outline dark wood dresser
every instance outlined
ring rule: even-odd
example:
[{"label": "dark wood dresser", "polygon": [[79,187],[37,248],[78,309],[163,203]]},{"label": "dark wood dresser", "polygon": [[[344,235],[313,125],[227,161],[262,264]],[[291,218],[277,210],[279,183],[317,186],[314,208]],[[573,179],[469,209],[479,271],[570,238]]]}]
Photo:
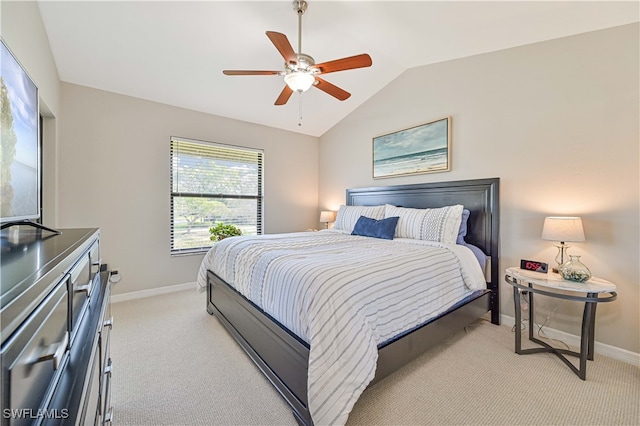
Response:
[{"label": "dark wood dresser", "polygon": [[98,229],[61,229],[61,235],[19,226],[3,230],[0,236],[0,327],[1,341],[0,358],[1,390],[0,399],[2,404],[1,425],[103,425],[112,421],[110,399],[111,361],[109,347],[109,339],[112,322],[110,310],[110,287],[108,267],[100,261],[100,233]]}]

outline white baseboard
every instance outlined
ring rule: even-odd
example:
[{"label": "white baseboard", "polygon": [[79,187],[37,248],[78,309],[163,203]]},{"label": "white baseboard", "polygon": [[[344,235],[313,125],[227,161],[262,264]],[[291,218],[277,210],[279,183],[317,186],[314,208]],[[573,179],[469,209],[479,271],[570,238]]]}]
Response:
[{"label": "white baseboard", "polygon": [[[596,341],[594,347],[595,353],[628,363],[636,366],[640,366],[640,354]],[[551,328],[545,327],[544,330],[544,334],[550,338],[559,340],[564,342],[571,346],[578,347],[580,346],[580,337],[575,335]],[[515,323],[515,318],[505,315],[501,315],[501,324],[509,326],[513,326]]]},{"label": "white baseboard", "polygon": [[187,283],[169,286],[151,289],[119,294],[112,294],[111,299],[111,303],[116,303],[149,297],[171,293],[187,290],[197,291],[197,286],[196,282]]}]

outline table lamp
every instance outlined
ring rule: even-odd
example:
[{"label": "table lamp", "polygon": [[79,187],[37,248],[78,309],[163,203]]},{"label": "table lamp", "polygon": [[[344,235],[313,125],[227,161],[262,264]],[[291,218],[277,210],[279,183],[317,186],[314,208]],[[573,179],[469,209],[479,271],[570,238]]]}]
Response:
[{"label": "table lamp", "polygon": [[544,221],[542,233],[542,240],[560,241],[556,246],[558,249],[558,253],[555,259],[557,266],[552,268],[553,272],[559,272],[559,268],[565,261],[566,249],[570,247],[564,242],[578,242],[585,241],[585,237],[581,217],[546,217]]},{"label": "table lamp", "polygon": [[328,228],[328,224],[329,222],[333,222],[335,219],[335,212],[333,211],[321,211],[320,217],[319,221],[325,223],[325,228],[329,229]]}]

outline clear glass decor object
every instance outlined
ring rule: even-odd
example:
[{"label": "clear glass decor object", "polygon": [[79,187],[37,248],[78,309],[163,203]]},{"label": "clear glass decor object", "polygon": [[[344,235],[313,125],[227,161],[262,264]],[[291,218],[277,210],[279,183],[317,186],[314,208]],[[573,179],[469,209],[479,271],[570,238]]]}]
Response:
[{"label": "clear glass decor object", "polygon": [[560,266],[559,272],[562,278],[566,280],[578,282],[584,282],[590,279],[592,275],[590,271],[580,260],[580,256],[576,255],[569,255],[570,259]]}]

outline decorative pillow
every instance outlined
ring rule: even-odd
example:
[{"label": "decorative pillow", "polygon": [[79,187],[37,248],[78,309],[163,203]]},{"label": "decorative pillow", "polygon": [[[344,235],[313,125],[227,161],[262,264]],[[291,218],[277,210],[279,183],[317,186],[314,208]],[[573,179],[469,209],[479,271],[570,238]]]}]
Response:
[{"label": "decorative pillow", "polygon": [[385,207],[385,217],[390,217],[399,216],[395,237],[400,238],[408,238],[433,241],[451,244],[455,244],[460,227],[463,209],[463,205],[457,205],[431,209],[419,209],[398,207],[386,204]]},{"label": "decorative pillow", "polygon": [[456,244],[466,244],[464,238],[467,234],[467,222],[469,218],[471,212],[467,209],[463,209],[460,226],[459,231],[457,237]]},{"label": "decorative pillow", "polygon": [[395,237],[400,238],[421,239],[420,236],[421,225],[424,220],[424,217],[426,213],[426,209],[419,209],[398,207],[387,204],[385,207],[385,217],[391,217],[398,216],[399,218],[396,230]]},{"label": "decorative pillow", "polygon": [[391,217],[378,220],[363,216],[361,216],[356,223],[352,232],[352,235],[357,235],[392,240],[394,236],[399,217]]},{"label": "decorative pillow", "polygon": [[352,232],[354,227],[360,216],[364,216],[375,219],[381,219],[385,218],[385,205],[375,206],[347,206],[343,205],[339,208],[334,225],[334,229]]}]

